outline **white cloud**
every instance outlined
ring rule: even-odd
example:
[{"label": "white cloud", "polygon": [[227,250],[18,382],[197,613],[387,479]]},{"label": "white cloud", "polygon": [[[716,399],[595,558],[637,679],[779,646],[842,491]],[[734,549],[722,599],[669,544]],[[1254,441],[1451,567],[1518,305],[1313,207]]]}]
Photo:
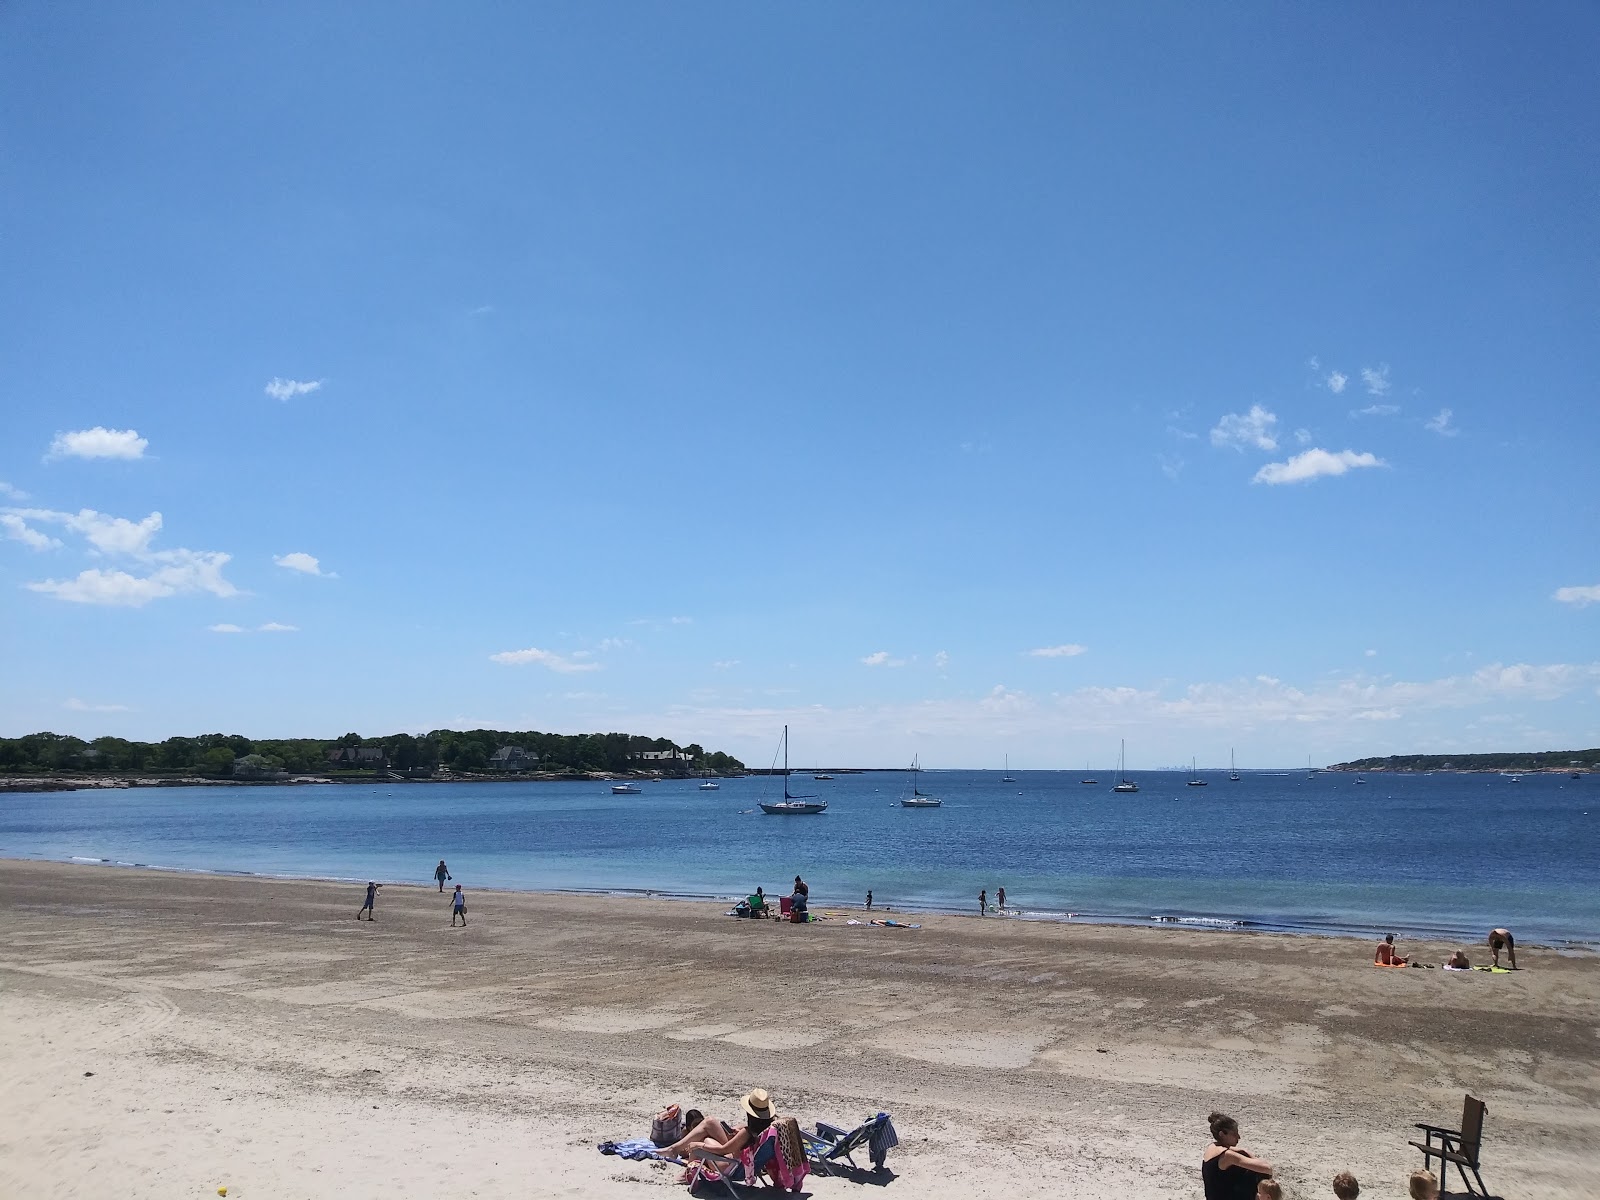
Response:
[{"label": "white cloud", "polygon": [[1087,647],[1077,644],[1063,644],[1055,646],[1036,648],[1026,652],[1028,656],[1047,658],[1074,657],[1086,653]]},{"label": "white cloud", "polygon": [[1391,404],[1379,404],[1374,403],[1358,410],[1351,410],[1351,415],[1356,417],[1365,416],[1391,416],[1401,412],[1400,406]]},{"label": "white cloud", "polygon": [[52,442],[45,461],[57,460],[64,457],[130,459],[141,459],[148,445],[147,439],[140,437],[136,430],[113,430],[98,426],[91,429],[58,433]]},{"label": "white cloud", "polygon": [[721,670],[726,670],[738,665],[741,660],[734,659],[716,660],[711,664],[714,669]]},{"label": "white cloud", "polygon": [[1170,480],[1176,481],[1180,479],[1186,461],[1180,456],[1161,453],[1157,456],[1162,474]]},{"label": "white cloud", "polygon": [[29,527],[21,516],[10,513],[0,514],[0,529],[4,530],[8,539],[19,541],[36,550],[43,550],[61,547],[62,543],[58,540]]},{"label": "white cloud", "polygon": [[594,662],[574,661],[582,656],[583,651],[568,658],[552,651],[531,647],[523,650],[500,652],[489,656],[491,661],[514,666],[537,664],[559,673],[573,673],[600,670],[600,664]]},{"label": "white cloud", "polygon": [[907,660],[892,658],[888,651],[878,651],[861,658],[860,662],[869,666],[884,666],[893,668],[904,666]]},{"label": "white cloud", "polygon": [[229,623],[210,624],[207,628],[209,631],[222,634],[241,634],[245,632],[241,626]]},{"label": "white cloud", "polygon": [[1352,469],[1387,465],[1384,461],[1367,452],[1358,453],[1348,450],[1335,453],[1319,448],[1315,448],[1291,457],[1287,462],[1266,464],[1253,477],[1252,482],[1275,485],[1308,481],[1323,476],[1339,476]]},{"label": "white cloud", "polygon": [[1365,657],[1376,657],[1379,652],[1375,649],[1367,649],[1363,652]]},{"label": "white cloud", "polygon": [[1298,445],[1309,445],[1313,438],[1311,431],[1304,428],[1299,428],[1294,431],[1294,437]]},{"label": "white cloud", "polygon": [[93,704],[85,702],[77,698],[69,698],[62,706],[69,711],[101,713],[117,713],[130,711],[129,706],[118,704]]},{"label": "white cloud", "polygon": [[312,393],[321,388],[323,381],[300,381],[275,377],[264,387],[265,394],[274,399],[285,402],[296,396]]},{"label": "white cloud", "polygon": [[1450,437],[1456,436],[1460,430],[1452,425],[1453,411],[1449,408],[1441,408],[1438,414],[1425,423],[1425,428],[1442,436]]},{"label": "white cloud", "polygon": [[1571,586],[1559,588],[1553,595],[1554,600],[1581,608],[1593,603],[1600,603],[1600,584],[1589,586]]},{"label": "white cloud", "polygon": [[293,625],[274,622],[267,622],[258,627],[258,632],[267,632],[271,633],[280,632],[299,632],[299,627]]},{"label": "white cloud", "polygon": [[693,618],[686,616],[674,616],[669,619],[669,623],[673,625],[685,625],[693,623]]},{"label": "white cloud", "polygon": [[1277,450],[1277,441],[1274,431],[1278,417],[1260,405],[1255,405],[1245,414],[1226,414],[1210,432],[1210,439],[1213,446],[1241,449],[1248,446],[1267,451]]},{"label": "white cloud", "polygon": [[49,580],[27,583],[27,589],[71,602],[100,605],[139,607],[152,600],[184,593],[204,591],[220,597],[238,595],[237,589],[222,577],[221,570],[232,556],[219,552],[202,552],[179,549],[140,556],[149,564],[162,564],[147,576],[136,576],[121,570],[90,569],[69,580]]},{"label": "white cloud", "polygon": [[1319,372],[1321,368],[1321,362],[1318,356],[1313,355],[1307,361],[1307,368],[1314,373]]},{"label": "white cloud", "polygon": [[82,509],[76,514],[43,509],[8,509],[7,513],[23,519],[61,525],[82,536],[97,550],[104,553],[137,556],[146,555],[152,537],[162,528],[163,518],[158,511],[137,522],[97,512],[91,509]]},{"label": "white cloud", "polygon": [[1369,394],[1376,396],[1384,396],[1390,391],[1389,368],[1388,364],[1380,364],[1377,368],[1365,367],[1361,370],[1361,376]]},{"label": "white cloud", "polygon": [[1348,376],[1334,369],[1327,377],[1325,382],[1328,390],[1336,395],[1342,393],[1348,383]]},{"label": "white cloud", "polygon": [[273,560],[276,565],[299,573],[330,578],[337,578],[337,573],[321,570],[318,558],[303,552],[292,552],[281,556],[274,556]]},{"label": "white cloud", "polygon": [[949,660],[949,656],[946,651],[940,650],[933,656],[933,664],[936,669],[943,670],[948,666]]},{"label": "white cloud", "polygon": [[0,481],[0,496],[6,497],[15,500],[21,501],[30,498],[28,493],[4,481]]}]

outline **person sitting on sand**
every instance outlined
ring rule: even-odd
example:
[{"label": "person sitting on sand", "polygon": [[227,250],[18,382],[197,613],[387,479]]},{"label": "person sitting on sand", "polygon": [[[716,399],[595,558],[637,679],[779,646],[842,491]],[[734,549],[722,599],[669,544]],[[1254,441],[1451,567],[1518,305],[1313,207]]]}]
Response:
[{"label": "person sitting on sand", "polygon": [[703,1118],[687,1129],[679,1140],[659,1150],[661,1157],[692,1159],[701,1151],[729,1157],[738,1157],[746,1147],[753,1146],[776,1116],[767,1093],[758,1088],[743,1096],[740,1102],[745,1118],[745,1124],[737,1129],[714,1117]]},{"label": "person sitting on sand", "polygon": [[1471,970],[1471,964],[1463,950],[1458,948],[1444,964],[1445,969],[1460,970]]},{"label": "person sitting on sand", "polygon": [[1351,1172],[1342,1172],[1335,1176],[1332,1182],[1333,1191],[1337,1200],[1357,1200],[1360,1193],[1360,1185]]},{"label": "person sitting on sand", "polygon": [[1263,1177],[1270,1177],[1273,1173],[1273,1165],[1239,1148],[1239,1127],[1234,1118],[1213,1111],[1208,1118],[1213,1142],[1202,1154],[1202,1178],[1205,1200],[1254,1200],[1257,1194],[1257,1186]]},{"label": "person sitting on sand", "polygon": [[1410,1200],[1438,1200],[1440,1192],[1438,1180],[1430,1170],[1420,1169],[1412,1172],[1408,1182]]},{"label": "person sitting on sand", "polygon": [[1379,943],[1375,956],[1375,963],[1382,966],[1405,966],[1409,959],[1396,955],[1394,941],[1395,935],[1389,932],[1383,941]]},{"label": "person sitting on sand", "polygon": [[1496,928],[1489,933],[1488,940],[1488,945],[1492,952],[1493,958],[1492,965],[1498,967],[1500,953],[1503,949],[1508,953],[1510,970],[1517,970],[1514,938],[1510,931],[1503,928]]}]

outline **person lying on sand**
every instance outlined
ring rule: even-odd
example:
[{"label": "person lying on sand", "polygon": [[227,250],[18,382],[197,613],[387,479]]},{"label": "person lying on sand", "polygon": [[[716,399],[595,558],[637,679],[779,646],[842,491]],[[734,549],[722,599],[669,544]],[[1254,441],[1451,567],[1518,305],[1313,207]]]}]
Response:
[{"label": "person lying on sand", "polygon": [[1457,949],[1444,964],[1445,969],[1462,970],[1471,970],[1470,961],[1462,949]]},{"label": "person lying on sand", "polygon": [[745,1148],[754,1144],[773,1121],[774,1113],[767,1093],[761,1089],[753,1089],[740,1100],[746,1123],[738,1129],[714,1117],[705,1117],[686,1130],[682,1139],[660,1149],[661,1156],[691,1159],[700,1151],[736,1158]]},{"label": "person lying on sand", "polygon": [[1397,955],[1395,950],[1393,933],[1389,933],[1382,942],[1378,945],[1374,960],[1378,965],[1387,966],[1402,966],[1407,964],[1408,959]]}]

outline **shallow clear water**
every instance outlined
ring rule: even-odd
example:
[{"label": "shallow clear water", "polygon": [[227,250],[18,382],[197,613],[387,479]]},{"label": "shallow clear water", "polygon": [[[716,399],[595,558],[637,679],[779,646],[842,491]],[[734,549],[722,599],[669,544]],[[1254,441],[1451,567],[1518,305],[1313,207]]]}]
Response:
[{"label": "shallow clear water", "polygon": [[1480,939],[1492,925],[1510,926],[1522,941],[1600,943],[1600,777],[1370,776],[1363,787],[1345,773],[1208,775],[1209,787],[1189,788],[1182,773],[1142,773],[1137,795],[1112,795],[1108,776],[1087,787],[1077,773],[1019,772],[1005,785],[997,772],[924,772],[922,789],[944,798],[942,809],[904,810],[905,776],[871,772],[818,783],[797,774],[793,790],[822,794],[831,804],[822,816],[767,816],[754,807],[758,794],[772,799],[773,779],[723,780],[720,792],[700,792],[694,782],[643,783],[643,795],[612,795],[602,783],[467,783],[101,790],[0,797],[0,856],[65,860],[79,858],[177,868],[427,883],[440,856],[467,888],[641,890],[705,897],[787,892],[797,871],[811,885],[813,910],[860,902],[869,886],[881,906],[975,911],[978,889],[1006,887],[1009,905],[1037,917],[1247,923],[1266,928],[1367,932],[1386,930]]}]

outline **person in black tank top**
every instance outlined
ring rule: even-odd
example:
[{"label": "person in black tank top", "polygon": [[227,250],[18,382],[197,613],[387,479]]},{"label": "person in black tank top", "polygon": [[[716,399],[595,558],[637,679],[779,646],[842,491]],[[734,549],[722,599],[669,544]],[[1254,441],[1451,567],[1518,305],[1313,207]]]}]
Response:
[{"label": "person in black tank top", "polygon": [[1237,1121],[1220,1113],[1211,1113],[1209,1119],[1213,1142],[1204,1152],[1202,1162],[1202,1178],[1205,1200],[1254,1200],[1259,1182],[1273,1174],[1272,1164],[1238,1148],[1239,1132]]}]

